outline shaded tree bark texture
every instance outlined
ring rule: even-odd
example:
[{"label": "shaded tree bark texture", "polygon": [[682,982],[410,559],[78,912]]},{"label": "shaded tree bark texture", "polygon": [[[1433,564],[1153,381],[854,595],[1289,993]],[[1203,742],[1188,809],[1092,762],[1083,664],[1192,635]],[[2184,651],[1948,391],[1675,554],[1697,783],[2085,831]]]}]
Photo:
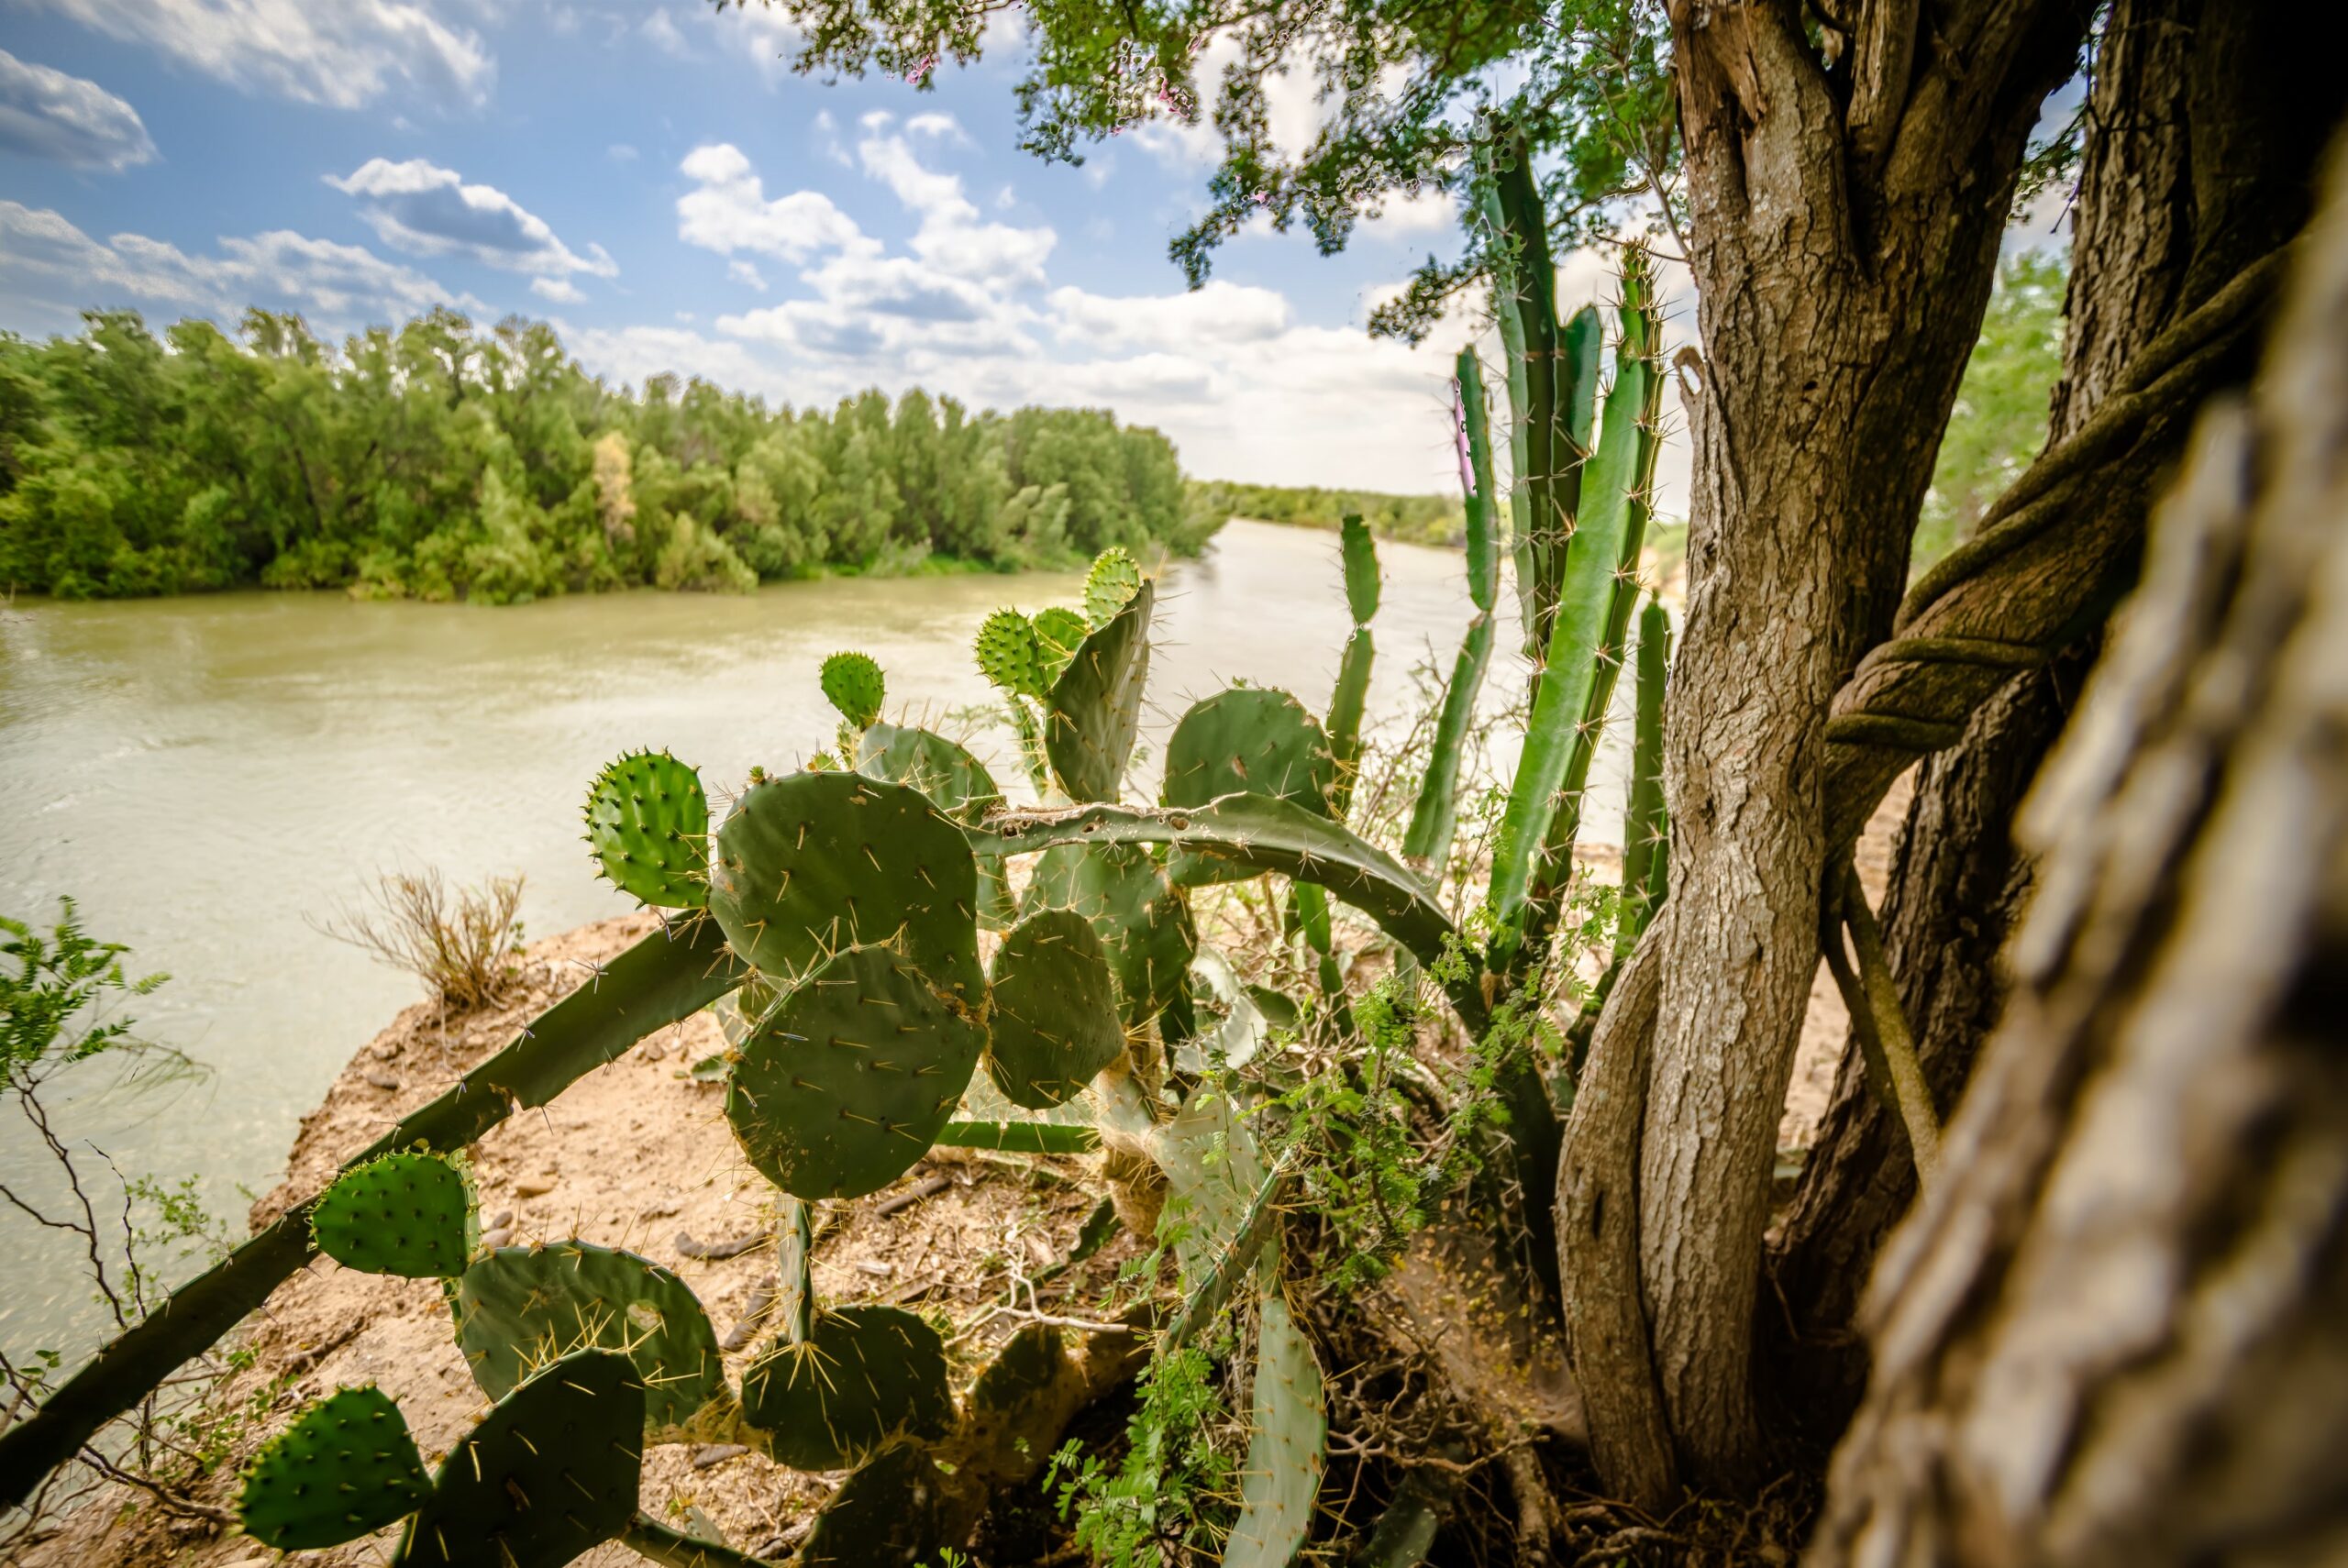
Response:
[{"label": "shaded tree bark texture", "polygon": [[[1659,987],[1634,1191],[1583,1190],[1586,1202],[1636,1205],[1638,1279],[1590,1275],[1567,1288],[1618,1298],[1612,1312],[1646,1312],[1655,1384],[1680,1463],[1703,1485],[1738,1492],[1754,1481],[1760,1452],[1750,1376],[1751,1332],[1777,1123],[1816,957],[1824,823],[1822,795],[1825,706],[1866,647],[1888,633],[1905,574],[1910,533],[1986,298],[2025,138],[2046,93],[2070,72],[2090,8],[2086,1],[1868,0],[1849,8],[1853,28],[1832,67],[1804,34],[1796,7],[1771,0],[1673,0],[1670,9],[1705,360],[1702,394],[1694,400],[1689,603],[1668,731],[1666,769],[1674,834],[1673,893],[1645,941],[1657,947]],[[1625,1494],[1652,1498],[1668,1490],[1667,1478],[1608,1476]],[[1602,1017],[1592,1053],[1640,1048]]]},{"label": "shaded tree bark texture", "polygon": [[2015,992],[1947,1139],[1940,1181],[1888,1246],[1868,1294],[1875,1378],[1834,1464],[1813,1563],[2143,1565],[2337,1562],[2348,1556],[2348,165],[2303,252],[2254,403],[2206,414],[2188,470],[2155,525],[2146,578],[2018,826],[2022,844],[2042,856],[2039,886],[2011,949]]},{"label": "shaded tree bark texture", "polygon": [[[2287,6],[2227,0],[2120,0],[2109,16],[2097,54],[2076,220],[2065,374],[2051,401],[2049,456],[2081,436],[2143,372],[2143,359],[2258,268],[2274,271],[2308,215],[2321,138],[2344,105],[2336,73],[2320,81]],[[1972,690],[1988,689],[1956,746],[1926,761],[1896,857],[1883,918],[1904,1005],[1939,1108],[1954,1106],[2003,999],[1999,955],[2030,887],[2030,857],[2014,853],[2008,825],[2070,704],[2093,633],[2029,674],[1945,669],[1933,697],[1940,723],[1964,712]],[[1857,1052],[1850,1051],[1793,1208],[1772,1245],[1760,1324],[1772,1408],[1797,1434],[1831,1443],[1856,1405],[1866,1374],[1854,1309],[1883,1237],[1913,1198],[1916,1182],[1894,1120],[1866,1092]],[[2042,540],[1938,595],[1911,596],[1902,619],[1958,635],[2059,640],[2062,627],[2087,620],[2134,573],[2151,494],[2180,459],[2190,410],[2207,391],[2247,381],[2265,302],[2247,298],[2239,315],[2199,344],[2190,367],[2105,456],[2049,494],[2063,509]],[[1855,775],[1830,760],[1830,837],[1855,805],[1835,788]],[[1863,667],[1835,705],[1884,698]],[[1869,781],[1907,752],[1874,746]]]}]

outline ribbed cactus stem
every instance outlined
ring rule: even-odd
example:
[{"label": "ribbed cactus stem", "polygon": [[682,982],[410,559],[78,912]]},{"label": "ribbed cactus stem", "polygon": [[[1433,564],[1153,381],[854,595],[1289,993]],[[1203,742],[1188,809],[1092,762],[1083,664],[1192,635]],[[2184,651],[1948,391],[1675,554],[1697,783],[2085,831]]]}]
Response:
[{"label": "ribbed cactus stem", "polygon": [[1472,347],[1459,351],[1454,381],[1456,426],[1461,451],[1465,501],[1467,572],[1470,597],[1479,612],[1468,629],[1445,691],[1425,771],[1403,843],[1405,857],[1440,876],[1456,830],[1458,785],[1468,737],[1493,644],[1492,614],[1497,591],[1498,498],[1494,481],[1490,420],[1480,363]]},{"label": "ribbed cactus stem", "polygon": [[1650,921],[1658,895],[1658,864],[1663,858],[1665,812],[1662,781],[1662,732],[1670,634],[1669,618],[1657,599],[1651,597],[1640,615],[1636,670],[1633,766],[1626,793],[1620,920],[1615,944],[1617,959],[1625,958]]},{"label": "ribbed cactus stem", "polygon": [[814,1203],[782,1193],[777,1228],[778,1316],[784,1342],[794,1345],[806,1343],[813,1331],[814,1296],[812,1279],[812,1255],[814,1244]]}]

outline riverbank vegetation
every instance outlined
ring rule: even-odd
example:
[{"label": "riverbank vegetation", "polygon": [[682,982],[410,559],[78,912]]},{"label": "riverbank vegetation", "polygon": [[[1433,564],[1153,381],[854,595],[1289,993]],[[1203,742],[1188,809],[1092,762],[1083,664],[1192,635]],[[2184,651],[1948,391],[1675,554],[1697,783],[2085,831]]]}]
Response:
[{"label": "riverbank vegetation", "polygon": [[1250,484],[1237,481],[1191,480],[1186,487],[1186,507],[1197,523],[1238,518],[1336,531],[1346,515],[1359,515],[1377,537],[1403,543],[1456,547],[1466,540],[1465,509],[1461,498],[1438,494],[1397,494],[1323,488]]},{"label": "riverbank vegetation", "polygon": [[81,336],[39,342],[0,336],[0,585],[64,598],[123,597],[233,588],[346,589],[356,596],[500,603],[645,585],[683,590],[734,590],[832,570],[902,572],[950,562],[1002,569],[1075,564],[1105,547],[1193,554],[1216,525],[1187,513],[1177,452],[1166,436],[1098,411],[1027,408],[1000,415],[914,389],[893,402],[871,390],[825,411],[798,411],[668,374],[619,389],[586,373],[547,325],[510,318],[487,330],[446,309],[329,346],[294,316],[253,310],[233,337],[205,319],[183,320],[157,336],[132,312],[91,312]]}]

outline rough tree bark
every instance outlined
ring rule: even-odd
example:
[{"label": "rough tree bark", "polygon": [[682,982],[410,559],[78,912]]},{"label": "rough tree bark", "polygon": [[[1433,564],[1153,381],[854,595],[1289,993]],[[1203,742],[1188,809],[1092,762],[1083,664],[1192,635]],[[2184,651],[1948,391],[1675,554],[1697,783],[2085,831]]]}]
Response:
[{"label": "rough tree bark", "polygon": [[[1649,933],[1660,983],[1633,1192],[1584,1182],[1561,1208],[1561,1229],[1608,1207],[1636,1206],[1638,1278],[1602,1266],[1567,1280],[1584,1329],[1611,1313],[1611,1340],[1645,1339],[1679,1462],[1705,1486],[1741,1492],[1755,1479],[1760,1449],[1750,1381],[1751,1336],[1775,1132],[1816,955],[1823,836],[1824,710],[1863,649],[1888,634],[1904,578],[1910,533],[1985,301],[2024,141],[2046,93],[2070,71],[2090,7],[2084,0],[1859,0],[1831,65],[1783,0],[1673,0],[1670,10],[1705,367],[1691,414],[1695,451],[1689,542],[1690,599],[1667,738],[1667,783],[1674,831],[1673,895]],[[1618,1006],[1600,1021],[1591,1054],[1640,1051]],[[1645,1500],[1668,1495],[1670,1476],[1608,1474],[1610,1486]]]},{"label": "rough tree bark", "polygon": [[1877,1375],[1833,1469],[1827,1509],[1810,1563],[2093,1564],[2340,1562],[2348,1551],[2348,1053],[2342,1046],[2348,969],[2348,165],[2302,254],[2254,406],[2207,414],[2190,469],[2156,523],[2146,580],[2019,826],[2024,845],[2043,855],[2040,885],[2013,945],[2014,995],[1949,1135],[1936,1188],[1888,1246],[1868,1297]]},{"label": "rough tree bark", "polygon": [[[2120,0],[2108,17],[2098,53],[2075,223],[2065,374],[2052,399],[2049,453],[2078,436],[2130,378],[2138,358],[2236,280],[2272,259],[2306,221],[2321,137],[2342,105],[2339,78],[2310,72],[2303,40],[2278,6],[2199,0]],[[1896,856],[1883,918],[1903,1000],[1939,1108],[1953,1108],[2004,999],[1998,956],[2030,886],[2030,858],[2014,854],[2008,826],[2068,706],[2089,636],[2059,657],[2057,668],[2009,678],[1973,714],[1959,745],[1925,761]],[[1850,1051],[1792,1209],[1771,1247],[1761,1326],[1771,1408],[1787,1428],[1828,1445],[1845,1425],[1865,1385],[1866,1351],[1854,1328],[1856,1301],[1882,1239],[1913,1198],[1916,1182],[1896,1125],[1867,1093],[1856,1051]],[[2208,391],[2248,379],[2259,309],[2221,335],[2192,381],[2082,479],[2044,556],[2013,559],[1997,574],[1910,604],[1902,620],[1935,617],[1975,635],[2029,618],[2026,606],[2042,606],[2041,625],[2060,625],[2089,613],[2133,573],[2151,491],[2175,469],[2191,406]],[[1857,775],[1830,760],[1830,835],[1875,793],[1836,804],[1834,783]],[[1875,746],[1869,781],[1905,763],[1905,748]],[[1838,711],[1871,690],[1864,672],[1837,695]],[[1981,618],[1955,626],[1953,607],[1968,594]]]}]

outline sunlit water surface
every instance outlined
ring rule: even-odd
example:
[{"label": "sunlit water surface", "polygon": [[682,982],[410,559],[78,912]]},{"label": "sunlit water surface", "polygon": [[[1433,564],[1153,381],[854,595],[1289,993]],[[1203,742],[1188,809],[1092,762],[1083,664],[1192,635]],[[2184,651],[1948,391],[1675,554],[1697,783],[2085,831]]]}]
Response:
[{"label": "sunlit water surface", "polygon": [[[869,650],[888,671],[892,712],[935,718],[993,701],[968,652],[978,624],[994,607],[1076,602],[1078,577],[843,580],[775,586],[744,597],[629,593],[503,608],[355,603],[335,595],[246,594],[85,605],[38,603],[0,613],[0,912],[40,922],[70,894],[93,933],[130,945],[137,968],[173,977],[136,1008],[141,1031],[210,1068],[209,1077],[170,1095],[83,1092],[65,1121],[127,1172],[198,1173],[208,1203],[242,1231],[243,1196],[275,1180],[297,1125],[350,1055],[419,988],[319,930],[386,870],[436,867],[458,882],[523,872],[526,927],[541,935],[628,910],[632,902],[597,879],[577,835],[578,801],[597,767],[625,747],[667,746],[716,784],[742,779],[752,764],[786,768],[827,742],[836,721],[816,689],[820,659],[838,647]],[[1172,564],[1163,578],[1145,742],[1154,753],[1189,701],[1236,679],[1287,689],[1324,711],[1348,626],[1335,535],[1235,522],[1199,560]],[[1413,665],[1446,671],[1470,613],[1458,554],[1386,545],[1372,722],[1399,724],[1419,701]],[[0,1348],[83,1344],[95,1327],[69,1242],[0,1214]],[[0,1125],[0,1180],[40,1191],[46,1170],[14,1117]],[[1601,757],[1589,833],[1604,838],[1619,812],[1619,763]],[[1007,730],[997,725],[971,742],[1015,793]],[[1522,691],[1523,665],[1496,657],[1488,693]]]}]

